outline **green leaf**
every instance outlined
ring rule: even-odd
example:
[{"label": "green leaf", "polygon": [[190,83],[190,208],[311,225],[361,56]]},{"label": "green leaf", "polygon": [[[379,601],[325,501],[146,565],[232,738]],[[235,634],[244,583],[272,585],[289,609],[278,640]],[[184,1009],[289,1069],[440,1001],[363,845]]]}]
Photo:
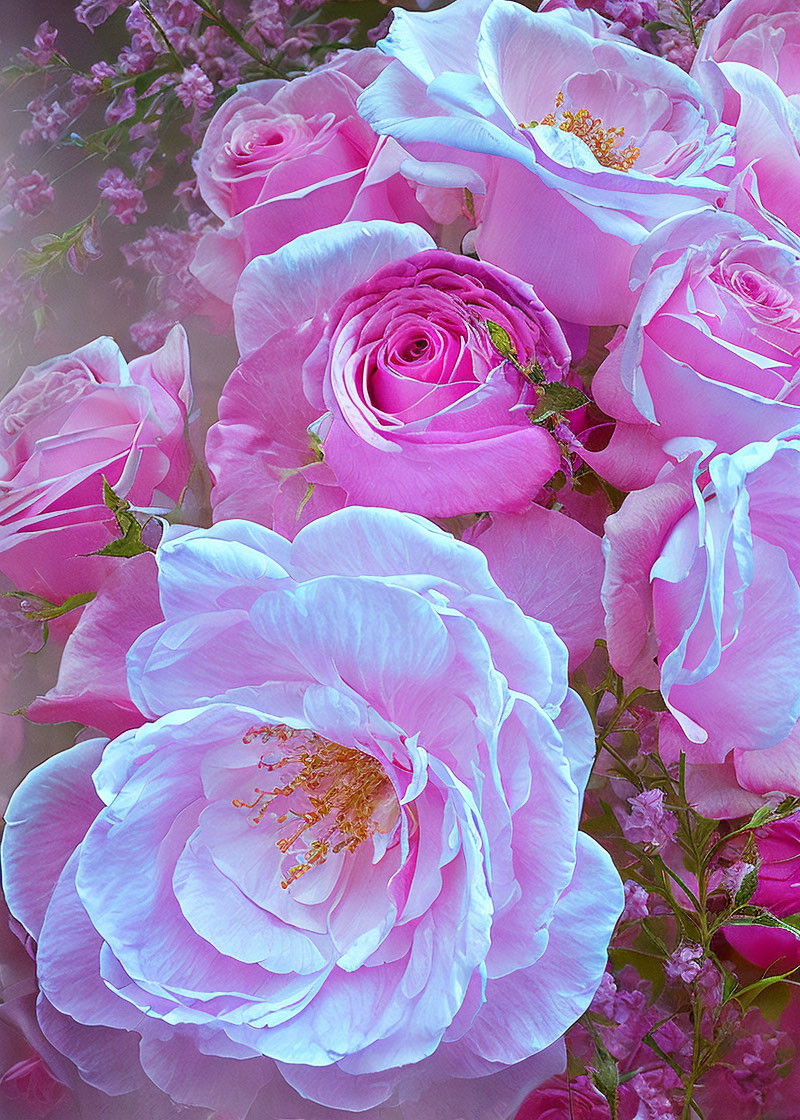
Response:
[{"label": "green leaf", "polygon": [[510,361],[517,369],[521,369],[516,348],[513,343],[507,331],[500,325],[492,321],[487,319],[485,323],[490,340],[492,344],[505,360]]},{"label": "green leaf", "polygon": [[796,812],[800,805],[800,798],[792,796],[786,796],[778,805],[775,809],[773,815],[773,819],[781,819]]},{"label": "green leaf", "polygon": [[118,496],[103,475],[103,495],[104,503],[113,513],[121,536],[90,555],[124,557],[131,557],[146,552],[154,551],[142,542],[142,527],[132,512],[128,501]]},{"label": "green leaf", "polygon": [[[743,906],[732,914],[724,918],[723,925],[756,925],[782,929],[800,940],[800,928],[790,922],[778,918],[768,911],[756,906]],[[800,916],[796,919],[800,924]]]},{"label": "green leaf", "polygon": [[539,387],[540,399],[539,404],[534,413],[534,422],[540,422],[554,415],[558,415],[578,409],[589,403],[589,399],[580,389],[558,382],[547,382]]},{"label": "green leaf", "polygon": [[738,980],[735,974],[731,971],[724,971],[723,976],[723,983],[722,1004],[726,1003],[736,992],[738,985]]},{"label": "green leaf", "polygon": [[595,1050],[594,1067],[591,1071],[591,1077],[594,1084],[609,1104],[612,1116],[617,1116],[617,1099],[620,1081],[618,1068],[616,1060],[612,1057],[599,1040],[595,1037]]},{"label": "green leaf", "polygon": [[656,947],[666,957],[670,956],[670,950],[662,939],[651,927],[648,922],[643,921],[641,925],[641,930]]},{"label": "green leaf", "polygon": [[734,902],[737,907],[742,906],[749,902],[756,890],[758,885],[758,868],[753,866],[744,876],[734,898]]},{"label": "green leaf", "polygon": [[[34,594],[16,590],[2,593],[2,597],[15,597],[22,603],[29,602],[31,606],[27,609],[22,609],[23,616],[29,620],[46,622],[61,616],[90,602],[96,597],[96,592],[77,593],[70,596],[61,604],[54,603]],[[40,605],[34,607],[34,601]]]},{"label": "green leaf", "polygon": [[777,984],[785,983],[796,984],[797,982],[788,979],[798,972],[796,968],[778,975],[764,977],[760,980],[746,986],[737,991],[735,987],[730,993],[723,993],[723,1002],[727,1002],[731,999],[735,999],[744,1008],[749,1008],[763,992]]},{"label": "green leaf", "polygon": [[666,1052],[655,1040],[652,1031],[643,1036],[642,1041],[682,1078],[683,1076],[683,1071],[675,1059]]}]

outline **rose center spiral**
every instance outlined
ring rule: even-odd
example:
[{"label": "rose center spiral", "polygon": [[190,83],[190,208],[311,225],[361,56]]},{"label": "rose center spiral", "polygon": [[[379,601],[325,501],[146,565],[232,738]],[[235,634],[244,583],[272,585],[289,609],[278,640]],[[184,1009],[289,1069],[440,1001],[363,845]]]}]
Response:
[{"label": "rose center spiral", "polygon": [[282,854],[295,856],[298,861],[287,870],[280,886],[284,889],[314,867],[323,864],[331,854],[354,851],[374,834],[390,832],[397,821],[399,809],[393,785],[378,760],[362,751],[333,742],[312,731],[292,728],[282,724],[251,727],[241,739],[246,746],[258,739],[273,749],[262,754],[257,769],[270,773],[281,771],[284,782],[268,788],[254,787],[255,798],[251,802],[235,798],[233,806],[252,811],[251,823],[257,827],[269,814],[279,826],[287,825],[285,833],[275,842]]}]

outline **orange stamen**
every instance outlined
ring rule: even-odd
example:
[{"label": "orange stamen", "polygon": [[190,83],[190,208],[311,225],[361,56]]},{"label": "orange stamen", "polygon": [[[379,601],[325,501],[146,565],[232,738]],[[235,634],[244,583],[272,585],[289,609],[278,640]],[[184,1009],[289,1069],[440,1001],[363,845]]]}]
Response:
[{"label": "orange stamen", "polygon": [[559,92],[555,104],[556,110],[561,110],[559,122],[552,112],[540,121],[519,124],[522,129],[530,129],[540,125],[545,126],[558,127],[561,131],[570,132],[588,146],[599,163],[603,166],[625,172],[631,169],[641,154],[640,148],[631,143],[622,149],[619,144],[624,134],[624,127],[613,128],[604,128],[600,118],[593,118],[587,108],[581,108],[574,112],[561,109],[564,101],[563,92]]},{"label": "orange stamen", "polygon": [[[351,852],[377,832],[385,831],[374,818],[376,807],[395,795],[393,787],[379,761],[364,752],[328,740],[312,731],[295,729],[280,724],[251,727],[241,739],[246,746],[258,737],[265,743],[277,741],[285,752],[276,762],[262,754],[257,767],[269,772],[291,766],[297,771],[286,784],[269,789],[254,787],[255,799],[250,802],[240,799],[233,800],[234,807],[257,810],[251,820],[257,826],[271,810],[279,824],[285,823],[291,814],[297,824],[290,833],[275,842],[282,855],[290,853],[312,828],[319,832],[299,855],[299,862],[291,867],[281,885],[284,890],[314,866],[323,864],[330,853]],[[278,815],[270,808],[278,797],[294,800],[296,804]]]}]

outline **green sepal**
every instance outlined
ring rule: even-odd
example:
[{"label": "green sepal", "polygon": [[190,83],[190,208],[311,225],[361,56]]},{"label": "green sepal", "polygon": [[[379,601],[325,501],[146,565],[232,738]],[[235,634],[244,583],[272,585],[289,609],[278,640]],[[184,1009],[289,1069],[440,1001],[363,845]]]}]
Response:
[{"label": "green sepal", "polygon": [[103,502],[113,513],[121,536],[90,555],[121,557],[130,557],[154,550],[143,543],[142,536],[142,526],[131,511],[130,503],[117,495],[103,475]]},{"label": "green sepal", "polygon": [[578,388],[558,382],[546,382],[538,387],[540,401],[533,415],[533,420],[537,423],[549,418],[583,407],[589,403],[589,398]]},{"label": "green sepal", "polygon": [[96,592],[77,593],[70,596],[61,604],[55,604],[35,594],[16,590],[2,593],[2,597],[16,597],[21,603],[27,600],[33,600],[42,605],[22,610],[23,617],[32,621],[46,622],[59,617],[92,601],[96,596]]}]

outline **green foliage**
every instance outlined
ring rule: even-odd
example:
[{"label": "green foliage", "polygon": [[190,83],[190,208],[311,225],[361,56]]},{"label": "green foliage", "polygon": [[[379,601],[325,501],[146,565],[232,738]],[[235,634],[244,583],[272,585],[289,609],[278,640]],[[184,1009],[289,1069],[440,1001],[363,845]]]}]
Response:
[{"label": "green foliage", "polygon": [[[605,642],[599,640],[591,660],[571,679],[594,721],[598,756],[587,801],[595,808],[582,826],[610,851],[623,878],[634,881],[662,903],[644,919],[623,921],[610,947],[610,958],[615,971],[631,964],[642,978],[652,983],[655,997],[690,1019],[694,1032],[690,1068],[684,1069],[659,1043],[654,1026],[642,1041],[681,1078],[684,1087],[681,1120],[703,1116],[694,1094],[710,1070],[722,1063],[736,1038],[741,1017],[754,1005],[763,1013],[779,1014],[791,986],[800,986],[800,969],[752,979],[752,967],[722,959],[731,955],[723,936],[726,926],[753,926],[780,929],[800,939],[800,918],[778,917],[751,901],[758,885],[757,832],[798,811],[800,799],[786,796],[778,805],[763,805],[747,818],[722,823],[702,816],[686,796],[686,757],[667,764],[656,750],[643,748],[641,731],[665,705],[659,693],[640,688],[627,692],[623,681],[608,663]],[[663,808],[675,815],[675,841],[665,847],[629,840],[622,825],[625,798],[655,788],[663,793]],[[667,984],[665,962],[684,946],[697,947],[698,978]],[[595,1061],[594,1083],[610,1103],[615,1074],[601,1054]],[[720,872],[740,860],[751,864],[733,897],[722,885]],[[593,1038],[606,1021],[590,1010],[583,1018]],[[708,997],[717,972],[719,999]],[[724,1013],[733,1003],[740,1009],[739,1017]]]},{"label": "green foliage", "polygon": [[533,415],[534,422],[539,423],[551,417],[560,416],[566,413],[583,407],[589,403],[589,398],[578,388],[559,382],[547,382],[538,386],[540,400],[538,406]]},{"label": "green foliage", "polygon": [[153,549],[144,544],[142,537],[143,527],[132,512],[128,501],[119,497],[103,475],[103,495],[104,503],[113,512],[121,537],[110,542],[92,555],[123,557],[131,557],[146,552],[153,552]]}]

